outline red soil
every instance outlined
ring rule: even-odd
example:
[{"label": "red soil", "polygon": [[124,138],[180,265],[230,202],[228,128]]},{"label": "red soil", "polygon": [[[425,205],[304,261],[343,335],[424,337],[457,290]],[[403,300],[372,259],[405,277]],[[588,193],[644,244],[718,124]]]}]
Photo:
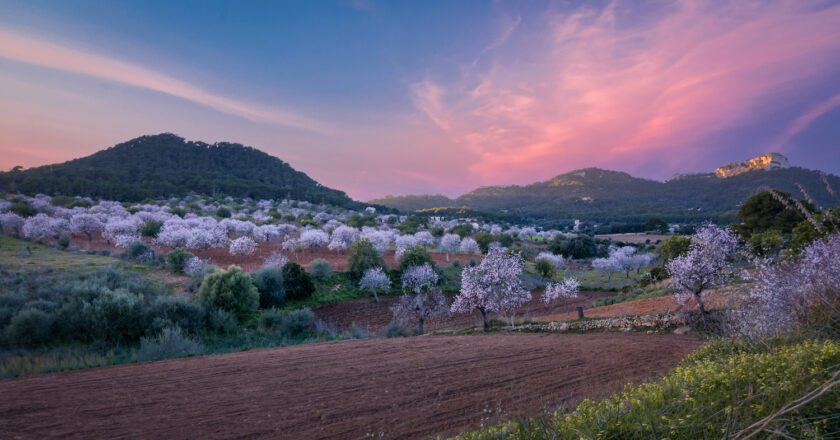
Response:
[{"label": "red soil", "polygon": [[[370,298],[356,300],[323,306],[313,310],[317,316],[329,326],[338,330],[343,330],[348,328],[354,323],[360,328],[376,333],[381,333],[384,328],[394,317],[389,307],[399,301],[399,297],[393,296],[380,296],[380,302],[376,303]],[[537,320],[542,316],[559,314],[576,310],[577,307],[589,308],[597,298],[608,296],[614,294],[609,292],[581,292],[578,299],[566,301],[556,301],[550,304],[545,304],[542,299],[542,291],[534,291],[532,300],[524,305],[517,313],[516,320],[520,322],[524,320]],[[424,330],[457,329],[483,325],[480,312],[475,311],[469,314],[451,315],[441,319],[427,320],[424,324]],[[506,319],[491,313],[489,319]],[[453,299],[449,297],[450,304]]]},{"label": "red soil", "polygon": [[[598,307],[594,307],[585,311],[585,317],[616,317],[630,315],[638,315],[657,314],[692,309],[697,309],[697,303],[693,298],[689,299],[685,306],[681,306],[672,295],[650,298]],[[705,309],[720,308],[729,306],[730,299],[711,291],[703,295]],[[576,313],[560,313],[542,316],[535,320],[546,322],[577,319]]]},{"label": "red soil", "polygon": [[74,438],[169,438],[364,439],[370,434],[387,439],[418,439],[439,434],[450,435],[496,421],[500,417],[534,416],[547,409],[619,391],[625,382],[638,382],[661,375],[701,343],[697,338],[689,336],[603,333],[599,334],[500,334],[356,340],[310,344],[291,347],[39,375],[0,381],[0,432],[3,438],[17,439]]}]

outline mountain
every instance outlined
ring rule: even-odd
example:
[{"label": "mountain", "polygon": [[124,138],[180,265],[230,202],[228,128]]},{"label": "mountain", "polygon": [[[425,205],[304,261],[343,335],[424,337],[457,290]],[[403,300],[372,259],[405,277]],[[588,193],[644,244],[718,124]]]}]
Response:
[{"label": "mountain", "polygon": [[801,186],[818,207],[836,206],[840,201],[828,189],[826,182],[836,189],[840,189],[840,177],[798,167],[791,167],[785,157],[775,152],[748,160],[720,167],[715,172],[696,174],[679,174],[664,182],[635,177],[626,173],[595,168],[586,168],[559,175],[549,180],[528,185],[492,186],[479,188],[453,199],[447,199],[440,196],[411,196],[377,199],[369,202],[404,210],[430,209],[429,204],[435,202],[446,203],[440,206],[464,206],[478,210],[514,214],[545,224],[576,219],[604,222],[643,222],[653,215],[674,222],[694,222],[706,220],[730,222],[735,220],[739,205],[757,192],[770,188],[798,195],[803,198]]},{"label": "mountain", "polygon": [[325,187],[278,158],[253,148],[239,144],[222,142],[213,144],[185,140],[173,134],[165,133],[139,137],[103,150],[89,156],[62,163],[0,173],[0,190],[11,192],[77,195],[124,201],[137,201],[153,198],[165,198],[193,193],[209,196],[220,195],[224,196],[260,198],[287,198],[354,208],[360,204],[352,200],[343,192]]}]

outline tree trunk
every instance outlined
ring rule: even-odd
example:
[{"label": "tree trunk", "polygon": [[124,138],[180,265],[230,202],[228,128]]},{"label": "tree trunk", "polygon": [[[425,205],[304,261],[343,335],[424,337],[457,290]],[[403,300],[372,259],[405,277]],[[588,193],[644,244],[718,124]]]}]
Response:
[{"label": "tree trunk", "polygon": [[695,296],[704,326],[707,331],[709,330],[709,325],[706,312],[701,295],[702,291],[695,293]]},{"label": "tree trunk", "polygon": [[90,232],[85,232],[87,235],[89,239],[89,241],[92,241],[92,233]]},{"label": "tree trunk", "polygon": [[375,302],[379,302],[379,300],[376,289],[373,289],[374,299],[375,297]]},{"label": "tree trunk", "polygon": [[489,329],[489,325],[487,317],[487,313],[485,309],[482,307],[478,308],[478,309],[481,313],[483,320],[483,325],[484,331],[488,331]]},{"label": "tree trunk", "polygon": [[419,320],[418,334],[421,335],[423,334],[423,330],[424,318],[422,315]]}]

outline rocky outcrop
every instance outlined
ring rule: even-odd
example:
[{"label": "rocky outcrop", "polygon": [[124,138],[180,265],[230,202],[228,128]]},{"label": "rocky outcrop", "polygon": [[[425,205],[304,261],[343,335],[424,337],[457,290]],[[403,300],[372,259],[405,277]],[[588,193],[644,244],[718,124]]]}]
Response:
[{"label": "rocky outcrop", "polygon": [[721,178],[726,178],[752,171],[761,170],[770,170],[788,168],[790,167],[788,159],[784,156],[778,153],[770,153],[740,162],[735,162],[716,169],[715,174]]}]

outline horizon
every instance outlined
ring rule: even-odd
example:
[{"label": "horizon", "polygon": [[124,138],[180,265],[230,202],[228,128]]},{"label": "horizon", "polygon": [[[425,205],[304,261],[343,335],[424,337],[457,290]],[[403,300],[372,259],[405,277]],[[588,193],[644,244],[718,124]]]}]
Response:
[{"label": "horizon", "polygon": [[482,186],[529,184],[582,168],[596,167],[661,181],[676,173],[711,172],[717,167],[772,152],[784,154],[793,165],[840,175],[840,25],[840,1],[697,4],[691,1],[642,4],[626,2],[438,3],[434,6],[356,0],[318,4],[244,5],[170,4],[163,2],[121,5],[41,1],[0,5],[0,107],[7,116],[0,123],[0,169],[45,165],[78,158],[146,134],[170,132],[192,141],[241,143],[277,157],[326,186],[344,191],[356,201],[401,195],[441,194],[451,198]]}]

